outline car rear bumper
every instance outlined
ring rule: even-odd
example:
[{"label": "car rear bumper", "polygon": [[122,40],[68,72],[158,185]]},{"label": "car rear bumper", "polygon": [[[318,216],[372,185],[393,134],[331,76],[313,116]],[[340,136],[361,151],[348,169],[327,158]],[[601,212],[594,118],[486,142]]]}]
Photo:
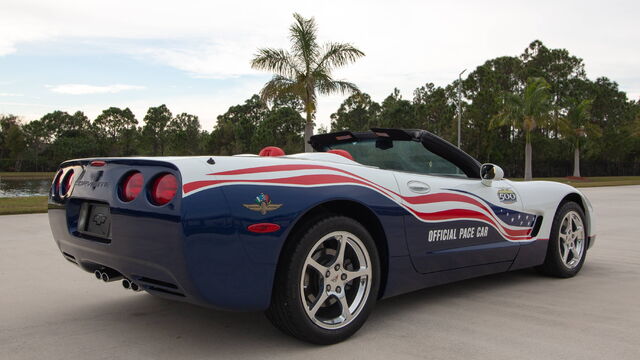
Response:
[{"label": "car rear bumper", "polygon": [[54,204],[49,211],[49,219],[54,238],[65,258],[88,272],[107,269],[113,270],[139,285],[141,289],[158,296],[221,309],[234,310],[263,310],[269,306],[275,265],[257,264],[250,261],[235,233],[226,231],[224,226],[209,222],[209,228],[194,226],[193,221],[185,221],[179,216],[157,216],[157,214],[111,208],[112,236],[109,242],[96,241],[73,232],[73,215],[67,207]]}]

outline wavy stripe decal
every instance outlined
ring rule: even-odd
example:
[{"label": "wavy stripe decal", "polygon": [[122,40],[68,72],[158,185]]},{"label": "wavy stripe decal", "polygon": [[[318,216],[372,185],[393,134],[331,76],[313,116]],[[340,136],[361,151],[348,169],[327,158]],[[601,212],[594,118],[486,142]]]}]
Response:
[{"label": "wavy stripe decal", "polygon": [[255,168],[246,168],[234,170],[220,172],[207,174],[208,175],[221,175],[219,176],[237,175],[252,174],[268,172],[276,172],[287,171],[304,170],[325,169],[346,172],[345,171],[327,166],[318,165],[298,164],[286,164],[284,165],[278,165],[266,166]]},{"label": "wavy stripe decal", "polygon": [[[525,241],[534,240],[530,236],[533,225],[520,225],[507,222],[496,213],[496,209],[510,211],[514,216],[519,215],[531,216],[535,220],[537,216],[499,207],[474,194],[455,189],[445,189],[453,193],[438,193],[409,197],[401,195],[360,176],[344,170],[328,166],[304,164],[285,164],[232,170],[207,174],[213,176],[232,177],[228,179],[194,181],[183,185],[183,192],[187,194],[204,188],[228,184],[255,184],[305,186],[324,186],[341,184],[362,186],[370,188],[382,194],[407,210],[420,220],[427,222],[458,220],[463,219],[478,220],[488,223],[498,230],[502,236],[511,241]],[[345,175],[333,174],[323,174],[303,175],[262,179],[243,179],[233,178],[233,176],[296,171],[302,170],[321,170],[338,172]],[[430,204],[438,204],[444,202],[455,202],[468,204],[478,208],[483,211],[460,208],[443,210],[431,212],[422,212],[409,206],[412,205],[422,206]],[[516,230],[512,227],[521,227]],[[535,224],[532,220],[529,224]]]}]

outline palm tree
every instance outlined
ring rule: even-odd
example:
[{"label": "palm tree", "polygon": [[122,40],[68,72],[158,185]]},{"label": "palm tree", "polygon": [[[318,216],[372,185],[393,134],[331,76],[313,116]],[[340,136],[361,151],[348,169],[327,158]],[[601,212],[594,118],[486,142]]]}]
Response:
[{"label": "palm tree", "polygon": [[592,100],[583,100],[579,102],[574,102],[567,112],[567,115],[559,120],[559,129],[563,136],[571,142],[574,149],[574,164],[573,177],[580,177],[580,149],[586,138],[591,137],[598,137],[602,135],[602,131],[599,126],[590,122],[591,114]]},{"label": "palm tree", "polygon": [[283,95],[293,95],[302,101],[306,115],[306,123],[304,133],[305,151],[313,151],[308,142],[313,133],[314,121],[318,94],[326,95],[336,93],[353,93],[359,91],[355,84],[342,80],[334,80],[331,75],[333,70],[353,62],[365,54],[348,43],[328,43],[320,46],[316,40],[317,27],[314,18],[306,19],[295,12],[294,22],[290,29],[291,50],[268,48],[259,49],[251,63],[252,68],[269,71],[275,73],[272,79],[266,83],[261,92],[261,96],[264,101],[271,101]]},{"label": "palm tree", "polygon": [[530,78],[522,94],[507,93],[503,95],[502,104],[502,110],[491,120],[490,127],[509,126],[513,129],[525,132],[525,163],[524,180],[532,180],[532,157],[531,134],[538,126],[548,124],[552,119],[549,115],[550,107],[550,85],[542,78]]}]

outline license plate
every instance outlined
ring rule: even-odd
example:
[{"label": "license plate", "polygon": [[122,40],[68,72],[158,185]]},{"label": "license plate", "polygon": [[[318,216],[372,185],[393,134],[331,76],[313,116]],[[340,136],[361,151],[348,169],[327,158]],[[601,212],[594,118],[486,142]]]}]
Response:
[{"label": "license plate", "polygon": [[82,234],[108,239],[110,238],[111,222],[110,208],[107,204],[89,203],[82,203],[78,225],[78,232]]}]

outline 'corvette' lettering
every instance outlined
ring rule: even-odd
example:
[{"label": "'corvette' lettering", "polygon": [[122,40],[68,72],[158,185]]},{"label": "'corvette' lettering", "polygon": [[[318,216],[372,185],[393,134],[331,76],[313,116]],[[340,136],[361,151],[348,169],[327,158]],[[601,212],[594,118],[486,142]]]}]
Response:
[{"label": "'corvette' lettering", "polygon": [[453,240],[479,238],[488,236],[488,226],[481,226],[477,227],[470,227],[458,228],[446,229],[430,230],[428,233],[428,242],[433,242]]},{"label": "'corvette' lettering", "polygon": [[104,188],[108,187],[109,183],[108,182],[94,181],[80,180],[75,183],[76,188],[77,187],[82,187],[87,186],[93,188],[93,189],[98,188]]}]

